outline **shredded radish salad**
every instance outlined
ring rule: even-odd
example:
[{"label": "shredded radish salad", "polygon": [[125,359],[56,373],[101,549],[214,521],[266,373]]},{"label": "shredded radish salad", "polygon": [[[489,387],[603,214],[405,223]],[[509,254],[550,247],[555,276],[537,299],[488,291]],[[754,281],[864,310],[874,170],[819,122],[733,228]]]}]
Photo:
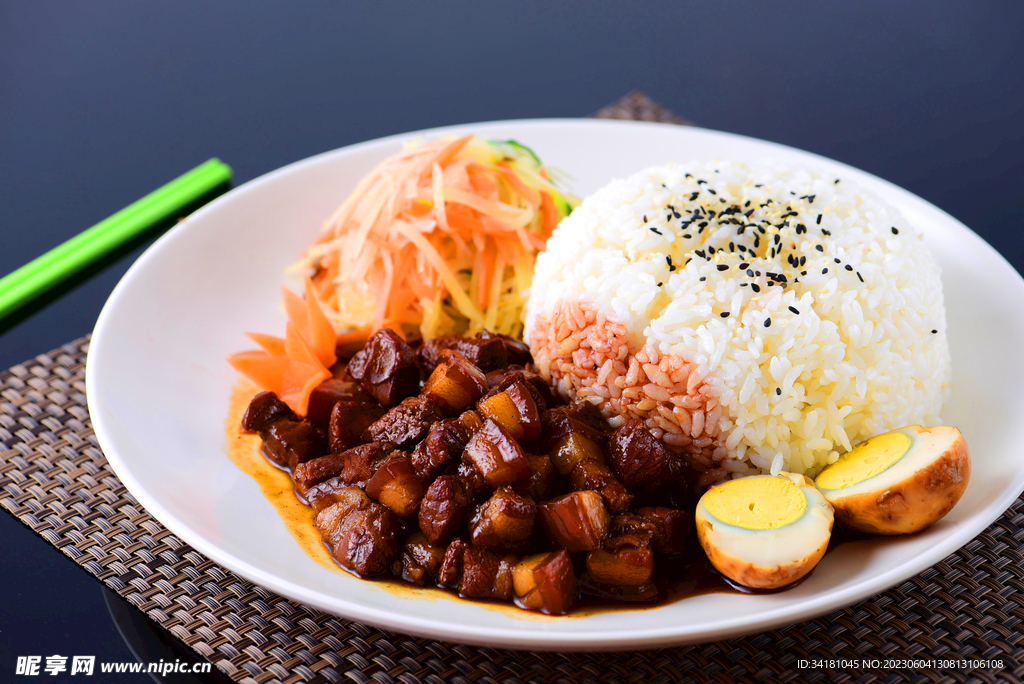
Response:
[{"label": "shredded radish salad", "polygon": [[536,253],[542,250],[559,221],[570,213],[579,200],[558,189],[550,173],[530,149],[514,141],[490,141],[468,135],[411,144],[375,167],[328,220],[323,231],[293,268],[310,270],[314,289],[326,315],[337,330],[356,329],[368,334],[387,326],[412,339],[428,339],[449,334],[473,334],[485,329],[521,337],[522,311],[532,277]]}]

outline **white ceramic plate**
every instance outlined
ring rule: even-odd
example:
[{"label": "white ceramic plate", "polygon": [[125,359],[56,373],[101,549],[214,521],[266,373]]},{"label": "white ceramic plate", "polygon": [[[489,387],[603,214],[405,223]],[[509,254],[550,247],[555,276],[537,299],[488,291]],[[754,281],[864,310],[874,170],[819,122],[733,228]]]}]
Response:
[{"label": "white ceramic plate", "polygon": [[[856,169],[792,148],[719,132],[667,125],[586,120],[537,120],[475,124],[387,138],[330,152],[287,166],[237,188],[201,209],[156,242],[132,267],[109,298],[95,329],[87,366],[89,409],[102,449],[127,488],[162,523],[207,556],[252,581],[288,597],[350,619],[412,634],[474,644],[550,650],[636,649],[724,638],[797,622],[872,596],[936,563],[969,541],[1008,508],[1024,488],[1024,355],[1024,281],[992,248],[955,219],[910,193]],[[235,374],[224,360],[229,353],[251,346],[241,331],[284,329],[278,302],[283,270],[319,232],[323,221],[374,164],[415,136],[458,132],[522,140],[547,162],[573,176],[574,192],[584,196],[609,181],[653,164],[674,161],[770,157],[817,167],[864,184],[892,203],[921,231],[942,267],[954,368],[953,391],[943,419],[963,429],[975,460],[971,483],[957,509],[932,528],[916,536],[846,545],[828,555],[808,580],[787,593],[753,596],[710,594],[649,610],[556,619],[500,611],[454,599],[399,597],[382,587],[318,565],[301,551],[253,480],[238,470],[225,455],[223,423]]]}]

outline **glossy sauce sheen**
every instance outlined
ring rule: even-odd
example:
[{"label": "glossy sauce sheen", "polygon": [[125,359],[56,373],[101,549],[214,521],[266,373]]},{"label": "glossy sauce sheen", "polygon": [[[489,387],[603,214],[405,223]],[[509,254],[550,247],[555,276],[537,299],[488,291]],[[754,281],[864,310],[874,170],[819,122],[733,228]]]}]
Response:
[{"label": "glossy sauce sheen", "polygon": [[[228,416],[225,422],[227,455],[239,469],[254,479],[302,550],[320,565],[339,572],[347,572],[336,563],[322,542],[319,533],[313,526],[314,510],[300,501],[296,494],[289,474],[271,463],[261,454],[261,440],[259,436],[242,433],[239,426],[248,404],[259,390],[248,380],[243,379],[233,388]],[[636,602],[612,602],[583,595],[569,615],[577,617],[609,611],[651,609],[686,598],[715,593],[750,594],[776,593],[797,586],[808,576],[789,586],[773,590],[753,590],[731,582],[712,567],[693,536],[690,541],[698,553],[697,558],[663,558],[658,561],[659,597],[656,601]],[[528,612],[503,601],[460,598],[455,592],[435,587],[418,587],[392,577],[381,577],[368,580],[395,593],[409,597],[444,597],[450,599],[463,600],[519,617],[549,617],[538,613]],[[856,541],[867,536],[848,532],[836,526],[826,554],[846,541]]]},{"label": "glossy sauce sheen", "polygon": [[272,505],[284,523],[286,528],[305,553],[322,566],[340,570],[322,543],[319,533],[313,526],[315,511],[297,499],[290,475],[270,463],[261,453],[261,440],[258,435],[241,433],[240,427],[242,418],[248,405],[259,389],[248,380],[242,379],[232,390],[229,412],[225,424],[225,444],[227,455],[240,470],[254,479],[263,494]]}]

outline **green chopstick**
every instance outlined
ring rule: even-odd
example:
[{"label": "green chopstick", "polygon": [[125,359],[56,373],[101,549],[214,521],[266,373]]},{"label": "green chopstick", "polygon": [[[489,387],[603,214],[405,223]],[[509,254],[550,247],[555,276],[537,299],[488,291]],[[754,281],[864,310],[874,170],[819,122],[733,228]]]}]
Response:
[{"label": "green chopstick", "polygon": [[34,298],[143,233],[231,179],[232,169],[215,157],[202,164],[4,277],[0,279],[0,318],[4,317]]}]

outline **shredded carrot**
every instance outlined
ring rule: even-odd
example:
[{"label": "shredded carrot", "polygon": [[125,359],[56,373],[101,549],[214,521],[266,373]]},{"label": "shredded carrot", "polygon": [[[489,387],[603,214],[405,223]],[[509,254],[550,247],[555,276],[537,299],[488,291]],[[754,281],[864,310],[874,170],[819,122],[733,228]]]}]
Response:
[{"label": "shredded carrot", "polygon": [[549,230],[553,231],[558,221],[555,208],[554,203],[549,193],[544,192],[540,194],[541,196],[541,210],[543,223],[545,230]]},{"label": "shredded carrot", "polygon": [[364,178],[331,217],[295,268],[310,269],[303,296],[284,288],[283,303],[287,319],[284,338],[258,333],[246,333],[261,349],[231,354],[229,363],[264,389],[275,393],[301,416],[306,414],[310,393],[330,375],[338,354],[352,355],[372,333],[387,326],[409,339],[427,339],[448,334],[472,334],[485,329],[517,336],[522,330],[521,313],[533,273],[534,259],[561,220],[573,209],[578,200],[560,191],[532,152],[514,141],[487,141],[469,135],[414,144],[384,160]]},{"label": "shredded carrot", "polygon": [[515,263],[518,253],[518,239],[512,236],[493,236],[491,239],[495,245],[499,257],[504,262],[501,266],[497,275],[504,276],[504,269],[506,265]]},{"label": "shredded carrot", "polygon": [[526,185],[514,171],[504,161],[497,164],[502,176],[516,192],[520,193],[529,203],[535,206],[541,201],[537,191]]},{"label": "shredded carrot", "polygon": [[522,286],[532,274],[522,272],[523,255],[531,260],[576,201],[553,186],[549,174],[532,153],[514,141],[490,142],[471,135],[455,139],[441,139],[410,146],[383,161],[367,175],[327,222],[323,232],[304,254],[300,266],[315,268],[314,285],[326,315],[337,329],[377,330],[387,324],[407,337],[427,339],[451,333],[472,334],[493,323],[494,330],[514,335],[521,331]]},{"label": "shredded carrot", "polygon": [[308,308],[309,342],[321,364],[326,367],[333,365],[337,359],[335,350],[336,340],[336,333],[330,321],[324,313],[320,303],[317,299],[312,281],[307,277],[305,284],[305,300]]}]

